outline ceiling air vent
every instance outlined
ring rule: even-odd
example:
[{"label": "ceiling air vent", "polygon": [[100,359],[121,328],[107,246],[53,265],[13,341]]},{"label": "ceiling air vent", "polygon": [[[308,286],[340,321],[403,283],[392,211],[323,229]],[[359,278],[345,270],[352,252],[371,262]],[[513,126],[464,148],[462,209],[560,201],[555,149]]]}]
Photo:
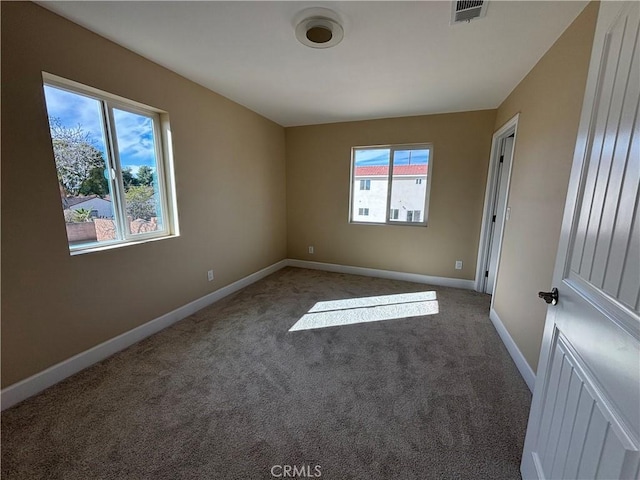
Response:
[{"label": "ceiling air vent", "polygon": [[459,0],[452,3],[452,11],[451,24],[466,22],[470,22],[471,20],[485,16],[488,2],[487,0]]}]

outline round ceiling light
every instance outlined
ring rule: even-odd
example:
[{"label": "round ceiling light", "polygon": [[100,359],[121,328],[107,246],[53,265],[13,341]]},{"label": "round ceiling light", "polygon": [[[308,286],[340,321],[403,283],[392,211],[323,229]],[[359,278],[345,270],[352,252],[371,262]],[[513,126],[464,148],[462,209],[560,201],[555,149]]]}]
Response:
[{"label": "round ceiling light", "polygon": [[314,12],[308,11],[310,15],[306,16],[296,24],[295,32],[297,39],[304,45],[314,48],[329,48],[335,46],[343,39],[344,33],[342,26],[338,23],[337,18],[331,10],[325,9],[310,9]]}]

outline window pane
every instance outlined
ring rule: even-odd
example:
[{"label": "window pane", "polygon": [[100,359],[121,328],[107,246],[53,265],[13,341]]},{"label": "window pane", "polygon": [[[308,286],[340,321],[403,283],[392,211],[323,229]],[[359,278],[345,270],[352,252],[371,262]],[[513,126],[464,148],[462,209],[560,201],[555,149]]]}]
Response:
[{"label": "window pane", "polygon": [[118,150],[124,189],[124,204],[127,217],[125,223],[129,233],[134,235],[146,233],[164,229],[164,222],[161,197],[158,180],[158,168],[153,121],[151,117],[113,108],[113,113]]},{"label": "window pane", "polygon": [[426,149],[408,149],[406,150],[395,150],[393,157],[393,172],[390,205],[392,211],[397,209],[402,213],[397,217],[390,218],[391,221],[413,223],[421,222],[426,199],[427,175],[430,151]]},{"label": "window pane", "polygon": [[[390,161],[390,149],[355,149],[354,158],[352,213],[352,220],[358,222],[364,222],[385,223],[387,212],[388,177]],[[362,184],[365,188],[361,189]]]},{"label": "window pane", "polygon": [[45,84],[44,89],[62,205],[65,219],[67,235],[70,246],[89,246],[113,241],[120,238],[114,217],[112,184],[106,162],[106,149],[101,102],[93,98],[54,87]]}]

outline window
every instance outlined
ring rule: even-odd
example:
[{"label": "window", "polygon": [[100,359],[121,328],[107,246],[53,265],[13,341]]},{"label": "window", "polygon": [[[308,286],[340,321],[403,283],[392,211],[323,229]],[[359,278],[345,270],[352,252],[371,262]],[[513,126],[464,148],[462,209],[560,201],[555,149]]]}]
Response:
[{"label": "window", "polygon": [[361,216],[368,216],[369,214],[369,208],[359,208],[358,213]]},{"label": "window", "polygon": [[[427,225],[427,218],[433,156],[433,148],[431,144],[413,144],[409,145],[375,146],[371,147],[353,147],[352,152],[350,221],[358,223],[390,224],[397,225]],[[363,215],[363,204],[367,206],[367,215]]]},{"label": "window", "polygon": [[407,222],[420,222],[420,218],[421,212],[420,210],[410,210],[408,211],[407,212]]},{"label": "window", "polygon": [[175,210],[172,171],[164,153],[170,153],[168,121],[165,114],[155,109],[48,74],[43,73],[45,97],[62,207],[64,215],[70,252],[77,253],[107,246],[140,241],[177,234],[177,222]]}]

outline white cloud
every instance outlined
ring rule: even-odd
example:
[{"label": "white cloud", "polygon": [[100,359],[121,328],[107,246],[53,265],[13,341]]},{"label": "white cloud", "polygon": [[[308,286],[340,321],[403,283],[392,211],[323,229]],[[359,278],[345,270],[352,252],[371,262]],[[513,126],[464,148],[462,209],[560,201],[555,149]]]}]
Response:
[{"label": "white cloud", "polygon": [[88,132],[99,148],[104,151],[104,137],[102,127],[102,119],[100,109],[100,102],[92,98],[53,87],[49,86],[45,86],[45,91],[47,111],[49,116],[58,118],[65,127],[74,128],[80,125],[84,131]]},{"label": "white cloud", "polygon": [[146,165],[151,166],[155,166],[155,154],[153,132],[153,124],[150,118],[140,115],[120,110],[114,109],[114,115],[117,139],[122,166]]}]

